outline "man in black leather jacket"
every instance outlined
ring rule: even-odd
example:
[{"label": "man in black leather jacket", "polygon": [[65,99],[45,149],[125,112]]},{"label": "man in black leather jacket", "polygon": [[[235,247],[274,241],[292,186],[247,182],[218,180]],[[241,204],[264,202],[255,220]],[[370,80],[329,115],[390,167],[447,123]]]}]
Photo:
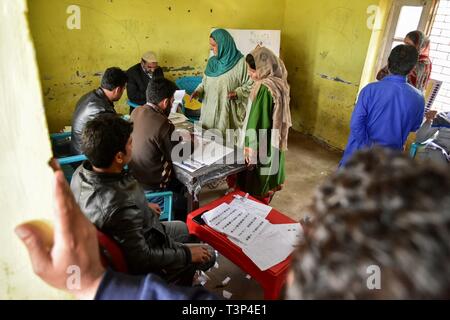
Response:
[{"label": "man in black leather jacket", "polygon": [[90,92],[82,97],[77,104],[75,111],[72,118],[71,152],[72,154],[76,155],[84,153],[81,147],[81,138],[82,132],[87,122],[95,118],[95,116],[101,113],[111,113],[115,114],[114,103],[122,97],[127,81],[127,76],[125,72],[118,68],[114,67],[106,70],[103,76],[100,88]]},{"label": "man in black leather jacket", "polygon": [[156,273],[168,281],[182,285],[191,285],[193,276],[196,270],[207,270],[213,266],[215,262],[214,250],[209,246],[197,244],[198,240],[190,236],[186,224],[178,221],[163,223],[159,222],[159,214],[148,204],[143,190],[139,183],[123,168],[131,161],[132,147],[132,124],[113,114],[101,114],[87,124],[82,137],[83,148],[89,161],[84,162],[76,171],[72,180],[71,187],[76,200],[87,217],[103,232],[115,240],[120,246],[124,254],[130,273],[137,274]]}]

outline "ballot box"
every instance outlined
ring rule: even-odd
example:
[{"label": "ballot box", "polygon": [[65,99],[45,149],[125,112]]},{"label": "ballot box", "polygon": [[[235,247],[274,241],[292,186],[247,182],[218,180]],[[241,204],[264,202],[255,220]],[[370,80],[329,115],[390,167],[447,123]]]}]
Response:
[{"label": "ballot box", "polygon": [[[238,197],[246,197],[245,193],[241,192],[233,192],[205,206],[200,208],[188,215],[187,223],[190,233],[196,236],[202,241],[207,243],[247,273],[261,285],[264,291],[264,298],[267,300],[274,300],[279,298],[282,289],[285,283],[291,260],[292,254],[283,261],[263,271],[245,254],[241,247],[231,241],[227,235],[216,230],[207,225],[201,217],[204,214],[220,206],[225,203],[229,204]],[[266,218],[270,223],[275,225],[282,224],[284,225],[297,223],[295,221],[274,209],[272,209],[268,214]],[[256,199],[246,196],[250,199],[258,202]]]}]

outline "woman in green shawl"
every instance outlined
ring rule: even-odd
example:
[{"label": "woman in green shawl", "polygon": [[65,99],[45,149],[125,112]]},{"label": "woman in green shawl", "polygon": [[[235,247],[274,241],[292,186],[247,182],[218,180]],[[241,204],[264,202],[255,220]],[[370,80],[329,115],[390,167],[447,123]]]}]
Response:
[{"label": "woman in green shawl", "polygon": [[[252,81],[248,75],[245,59],[242,54],[237,48],[232,36],[225,29],[217,29],[210,35],[210,44],[214,55],[209,59],[202,82],[197,88],[191,98],[203,97],[203,103],[200,121],[205,129],[217,129],[225,138],[227,129],[232,129],[239,133],[242,128],[245,117],[246,107],[252,84]],[[233,142],[237,141],[236,136]]]},{"label": "woman in green shawl", "polygon": [[245,134],[239,143],[245,148],[246,159],[249,169],[237,177],[237,187],[268,204],[276,191],[281,190],[285,180],[285,153],[287,146],[289,129],[292,125],[290,110],[290,88],[287,81],[287,71],[283,62],[268,49],[264,47],[258,47],[246,57],[250,76],[255,82],[250,95],[246,119],[244,124]]}]

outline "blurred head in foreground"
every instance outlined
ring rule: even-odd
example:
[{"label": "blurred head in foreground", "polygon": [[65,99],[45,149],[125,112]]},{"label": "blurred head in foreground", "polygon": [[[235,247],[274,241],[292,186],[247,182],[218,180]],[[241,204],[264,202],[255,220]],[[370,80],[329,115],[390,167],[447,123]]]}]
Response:
[{"label": "blurred head in foreground", "polygon": [[286,295],[290,299],[448,299],[450,294],[450,171],[446,168],[435,167],[430,164],[417,163],[400,153],[382,149],[374,149],[356,154],[343,168],[328,179],[317,191],[312,207],[313,222],[307,229],[304,242],[300,245],[293,261],[290,285]]}]

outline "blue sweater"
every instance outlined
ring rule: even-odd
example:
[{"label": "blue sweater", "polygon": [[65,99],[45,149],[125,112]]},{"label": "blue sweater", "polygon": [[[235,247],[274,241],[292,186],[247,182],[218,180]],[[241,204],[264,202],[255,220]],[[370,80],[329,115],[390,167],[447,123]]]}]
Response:
[{"label": "blue sweater", "polygon": [[155,275],[149,274],[145,276],[133,276],[115,272],[111,270],[107,270],[98,289],[95,300],[218,300],[219,298],[211,293],[202,288],[184,287],[179,287],[165,283],[162,279]]},{"label": "blue sweater", "polygon": [[386,77],[381,81],[369,84],[360,93],[357,104],[353,112],[350,128],[350,135],[346,149],[340,165],[344,165],[353,154],[357,151],[364,148],[369,148],[377,145],[398,150],[402,150],[410,133],[418,130],[422,123],[424,115],[425,102],[423,94],[411,85],[407,83],[406,77],[395,75],[391,75]]}]

